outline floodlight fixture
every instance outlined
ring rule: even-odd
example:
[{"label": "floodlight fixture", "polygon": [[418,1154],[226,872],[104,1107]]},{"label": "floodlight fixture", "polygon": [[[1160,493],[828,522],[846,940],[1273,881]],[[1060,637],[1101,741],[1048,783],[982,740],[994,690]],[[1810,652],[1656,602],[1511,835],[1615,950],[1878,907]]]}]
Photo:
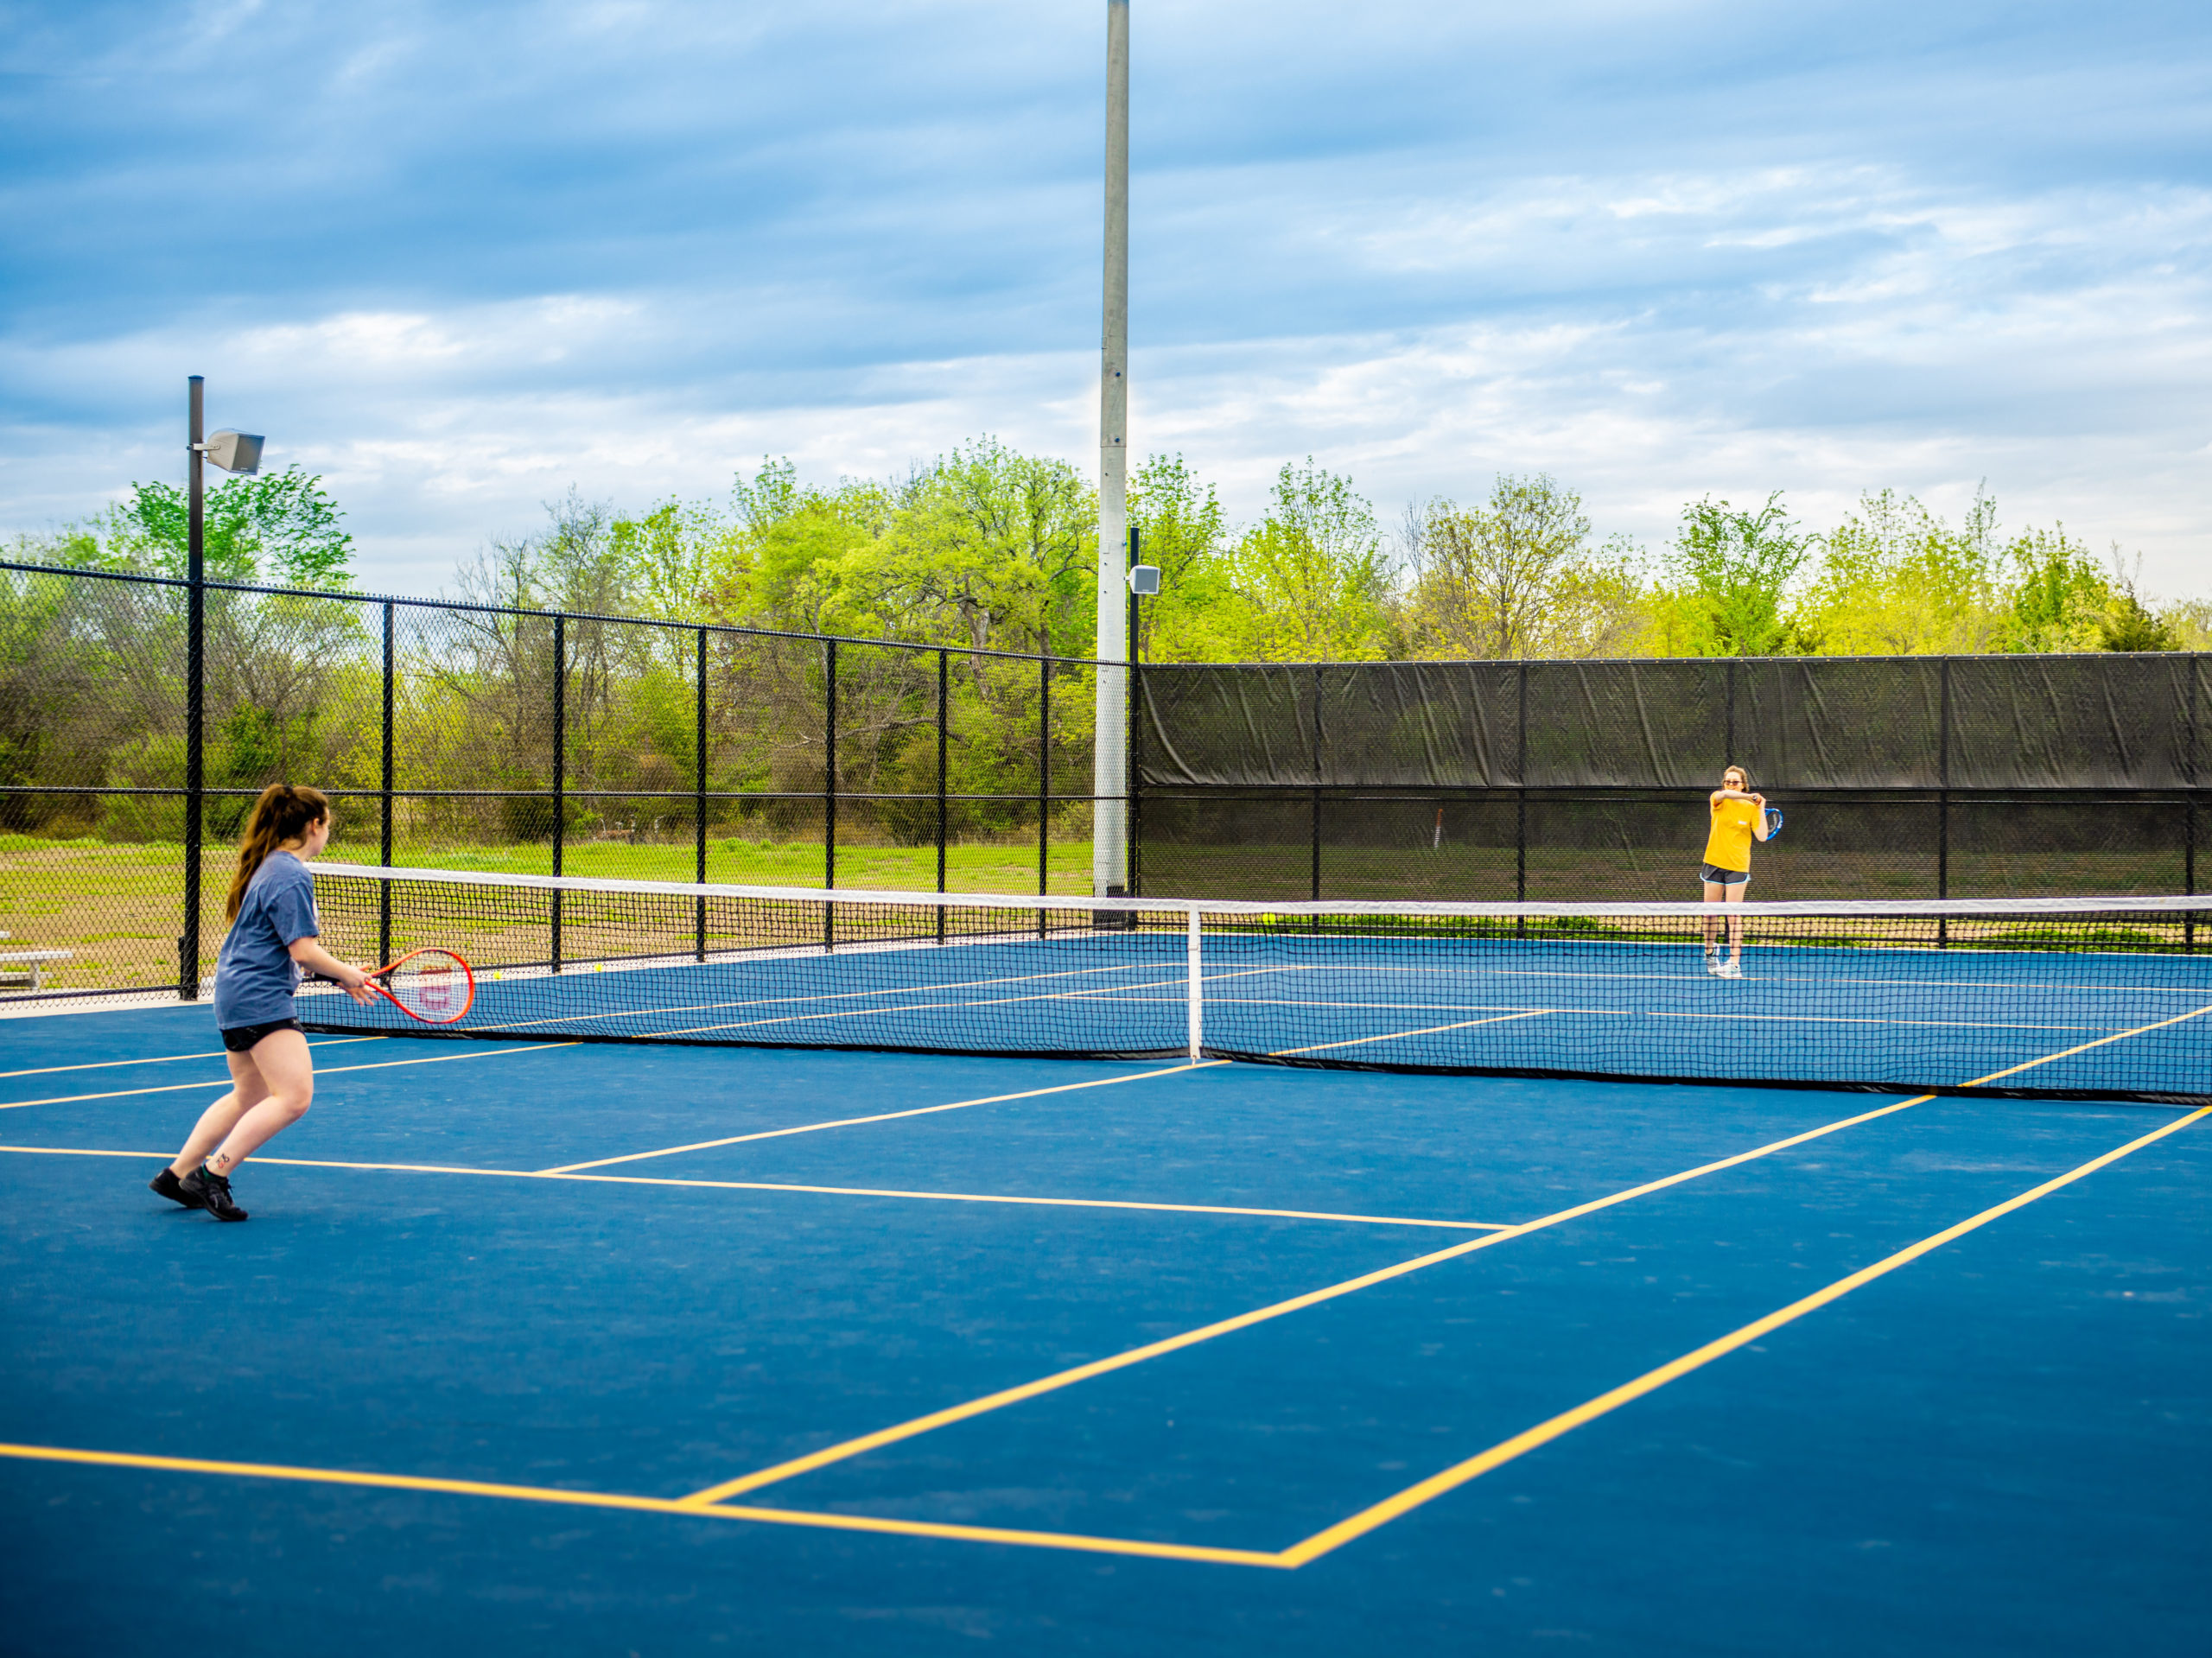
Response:
[{"label": "floodlight fixture", "polygon": [[257,473],[265,440],[264,436],[226,429],[213,434],[200,448],[208,462],[225,471],[238,474],[251,475]]},{"label": "floodlight fixture", "polygon": [[1161,590],[1161,573],[1159,567],[1147,564],[1136,564],[1128,570],[1128,582],[1132,594],[1141,596],[1156,596]]}]

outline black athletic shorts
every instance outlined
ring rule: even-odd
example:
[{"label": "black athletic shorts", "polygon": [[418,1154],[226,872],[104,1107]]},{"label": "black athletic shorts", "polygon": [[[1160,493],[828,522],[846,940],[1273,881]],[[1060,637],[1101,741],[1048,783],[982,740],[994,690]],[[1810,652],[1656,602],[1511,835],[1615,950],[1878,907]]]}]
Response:
[{"label": "black athletic shorts", "polygon": [[227,1051],[242,1053],[250,1051],[266,1036],[281,1030],[302,1031],[302,1026],[296,1016],[282,1020],[244,1026],[223,1029],[220,1033],[224,1047]]},{"label": "black athletic shorts", "polygon": [[1726,869],[1707,863],[1701,865],[1701,881],[1726,885],[1737,885],[1748,883],[1750,877],[1749,872]]}]

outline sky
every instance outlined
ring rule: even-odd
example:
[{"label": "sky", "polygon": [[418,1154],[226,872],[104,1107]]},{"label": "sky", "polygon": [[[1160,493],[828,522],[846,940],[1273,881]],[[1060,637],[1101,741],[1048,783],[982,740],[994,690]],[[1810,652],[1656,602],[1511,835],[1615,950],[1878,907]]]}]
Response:
[{"label": "sky", "polygon": [[[1808,525],[1834,524],[1866,489],[1908,490],[1954,518],[1986,486],[2007,526],[2051,524],[2135,559],[2153,594],[2212,594],[2212,10],[2198,3],[1669,3],[1135,2],[1133,20],[1131,449],[1180,453],[1249,521],[1282,463],[1308,456],[1351,476],[1389,521],[1408,502],[1482,498],[1498,473],[1548,472],[1580,493],[1597,529],[1661,545],[1689,500],[1783,499]],[[346,511],[364,588],[434,594],[488,537],[527,533],[569,488],[625,511],[725,493],[736,470],[788,454],[806,482],[893,474],[984,433],[1096,473],[1104,94],[1103,1],[658,2],[0,0],[0,535],[48,530],[98,512],[142,479],[182,480],[185,376],[207,375],[210,423],[268,434],[267,464],[315,471]]]}]

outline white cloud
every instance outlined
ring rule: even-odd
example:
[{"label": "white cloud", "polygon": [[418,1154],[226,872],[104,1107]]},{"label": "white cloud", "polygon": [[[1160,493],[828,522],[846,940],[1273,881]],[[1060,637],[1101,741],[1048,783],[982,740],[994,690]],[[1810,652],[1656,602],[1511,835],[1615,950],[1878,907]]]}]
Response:
[{"label": "white cloud", "polygon": [[[2212,424],[2212,190],[2182,163],[2211,32],[2012,8],[2008,29],[1818,5],[1783,16],[1700,0],[1664,8],[1604,3],[1514,19],[1385,4],[1353,38],[1249,3],[1144,15],[1135,201],[1134,433],[1139,449],[1179,448],[1249,515],[1278,465],[1306,454],[1353,474],[1378,503],[1483,492],[1493,471],[1548,469],[1583,491],[1600,526],[1660,540],[1686,499],[1783,490],[1815,522],[1887,484],[1954,511],[1986,477],[2005,512],[2141,548],[2154,585],[2203,590],[2212,520],[2201,486]],[[1095,464],[1097,213],[1096,28],[999,4],[852,4],[818,12],[592,0],[554,9],[401,3],[379,14],[265,10],[220,57],[224,120],[259,112],[262,159],[170,130],[213,116],[162,103],[181,61],[209,52],[204,10],[53,11],[37,53],[118,78],[97,106],[54,92],[44,158],[0,169],[0,206],[22,231],[15,305],[0,325],[0,530],[84,516],[134,479],[178,472],[182,376],[208,373],[216,421],[269,430],[271,458],[321,470],[349,511],[372,584],[429,589],[485,537],[522,528],[570,485],[627,505],[716,492],[763,452],[792,454],[807,477],[886,473],[981,433]],[[149,234],[178,197],[188,157],[196,237]],[[1875,60],[1851,43],[1885,27],[1902,44]]]}]

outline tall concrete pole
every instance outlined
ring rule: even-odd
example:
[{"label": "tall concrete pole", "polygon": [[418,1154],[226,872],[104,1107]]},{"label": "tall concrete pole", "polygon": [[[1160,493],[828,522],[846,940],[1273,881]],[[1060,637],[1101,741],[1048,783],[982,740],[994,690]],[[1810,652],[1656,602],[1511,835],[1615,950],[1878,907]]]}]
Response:
[{"label": "tall concrete pole", "polygon": [[1093,896],[1116,895],[1127,890],[1127,673],[1126,535],[1127,531],[1128,184],[1129,9],[1128,0],[1109,0],[1103,346],[1096,646],[1097,670],[1095,729]]}]

